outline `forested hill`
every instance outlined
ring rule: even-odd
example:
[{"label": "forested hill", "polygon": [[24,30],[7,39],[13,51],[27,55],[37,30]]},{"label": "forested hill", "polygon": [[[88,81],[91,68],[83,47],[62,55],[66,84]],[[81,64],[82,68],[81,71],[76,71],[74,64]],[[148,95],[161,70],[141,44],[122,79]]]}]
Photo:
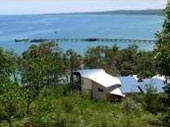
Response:
[{"label": "forested hill", "polygon": [[119,14],[134,15],[163,15],[163,10],[120,10],[116,11],[112,11],[98,12],[92,14],[112,14],[110,15],[115,14]]},{"label": "forested hill", "polygon": [[[85,14],[90,15],[120,15],[118,14],[127,15],[155,15],[162,16],[163,14],[163,10],[159,9],[155,10],[154,8],[154,10],[150,9],[151,10],[124,10],[110,11],[96,12],[87,12],[73,13],[63,13],[67,15],[69,14],[73,15],[74,14],[75,15],[80,14],[84,14],[87,15]],[[64,15],[62,14],[56,14],[59,15]]]}]

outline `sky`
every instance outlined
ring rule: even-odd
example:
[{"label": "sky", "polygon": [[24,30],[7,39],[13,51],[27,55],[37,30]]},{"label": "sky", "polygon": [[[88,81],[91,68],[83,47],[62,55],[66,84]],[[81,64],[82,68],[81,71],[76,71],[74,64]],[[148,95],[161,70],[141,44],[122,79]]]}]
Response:
[{"label": "sky", "polygon": [[98,12],[105,11],[124,10],[137,10],[156,9],[161,9],[165,8],[166,2],[166,0],[0,0],[0,15],[4,15],[21,14],[40,14],[59,13],[64,13],[83,12]]}]

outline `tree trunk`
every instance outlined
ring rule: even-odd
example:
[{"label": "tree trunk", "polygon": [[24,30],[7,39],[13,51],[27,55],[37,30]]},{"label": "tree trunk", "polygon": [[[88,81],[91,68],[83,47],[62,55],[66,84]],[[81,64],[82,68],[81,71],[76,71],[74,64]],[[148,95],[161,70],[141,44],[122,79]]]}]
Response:
[{"label": "tree trunk", "polygon": [[12,127],[11,117],[10,119],[9,117],[8,121],[9,127]]},{"label": "tree trunk", "polygon": [[26,113],[28,116],[31,112],[30,109],[30,105],[31,103],[29,99],[27,100]]}]

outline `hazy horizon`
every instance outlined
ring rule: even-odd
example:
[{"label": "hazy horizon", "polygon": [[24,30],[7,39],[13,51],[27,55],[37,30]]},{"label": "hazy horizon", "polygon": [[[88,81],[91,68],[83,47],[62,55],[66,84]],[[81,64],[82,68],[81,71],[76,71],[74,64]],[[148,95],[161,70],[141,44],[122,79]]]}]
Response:
[{"label": "hazy horizon", "polygon": [[39,1],[41,0],[5,0],[7,1],[0,0],[0,15],[4,15],[23,14],[39,14],[58,13],[66,13],[85,12],[98,12],[105,11],[124,10],[138,10],[157,9],[164,9],[166,4],[166,0],[118,0],[120,1],[114,0],[104,0],[106,1],[100,0],[92,0],[94,1],[86,0],[47,0]]}]

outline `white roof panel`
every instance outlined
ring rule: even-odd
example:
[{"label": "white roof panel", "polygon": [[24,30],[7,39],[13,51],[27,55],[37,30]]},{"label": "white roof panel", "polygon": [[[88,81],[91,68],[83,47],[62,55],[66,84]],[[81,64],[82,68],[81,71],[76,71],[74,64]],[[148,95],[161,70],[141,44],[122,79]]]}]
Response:
[{"label": "white roof panel", "polygon": [[166,81],[166,80],[165,76],[163,76],[158,74],[154,76],[153,75],[152,79],[160,79],[158,80]]},{"label": "white roof panel", "polygon": [[85,70],[79,70],[78,72],[80,73],[81,77],[87,78],[92,80],[96,82],[105,87],[108,87],[119,84],[121,85],[121,83],[119,79],[115,77],[114,77],[107,73],[102,69],[89,69]]},{"label": "white roof panel", "polygon": [[120,88],[117,88],[113,90],[109,93],[111,94],[120,96],[124,97],[125,96],[122,92]]},{"label": "white roof panel", "polygon": [[122,85],[121,88],[122,92],[125,93],[135,93],[140,92],[139,88],[138,87],[138,83],[135,77],[133,76],[123,76],[119,77],[120,80]]}]

